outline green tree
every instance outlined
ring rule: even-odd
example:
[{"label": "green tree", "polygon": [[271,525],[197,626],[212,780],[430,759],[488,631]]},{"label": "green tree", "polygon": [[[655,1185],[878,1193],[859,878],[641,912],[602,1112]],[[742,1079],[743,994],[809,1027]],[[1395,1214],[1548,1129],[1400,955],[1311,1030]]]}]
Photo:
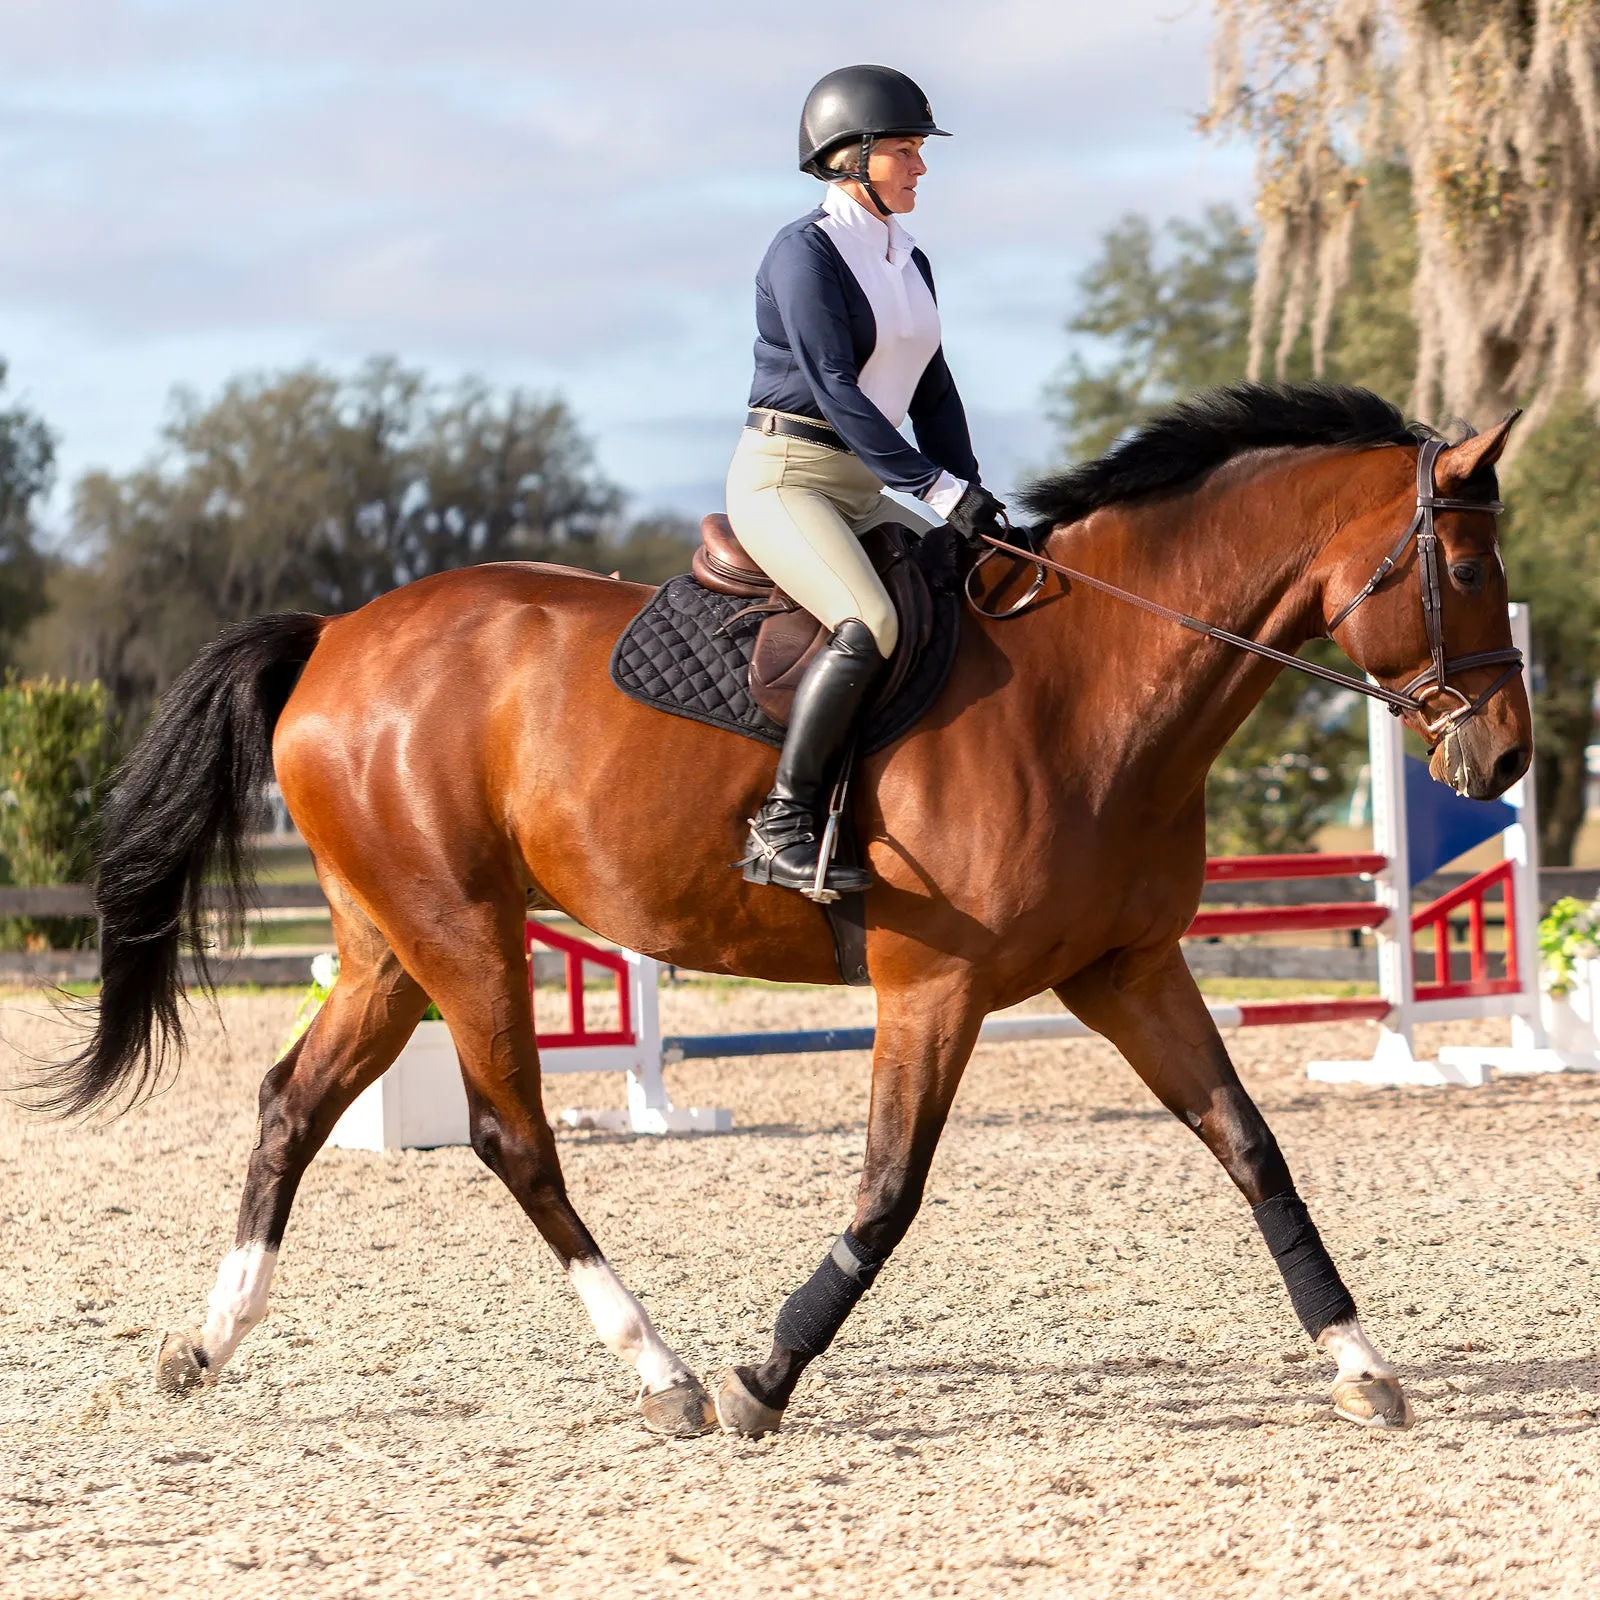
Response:
[{"label": "green tree", "polygon": [[[1128,216],[1102,236],[1099,254],[1076,281],[1077,306],[1065,327],[1077,342],[1048,398],[1067,461],[1090,459],[1104,451],[1121,432],[1194,390],[1240,380],[1247,372],[1257,253],[1255,232],[1230,205],[1214,205],[1196,222],[1172,219],[1157,230],[1146,217]],[[1397,401],[1410,391],[1416,362],[1417,332],[1408,306],[1416,252],[1409,224],[1409,177],[1394,165],[1376,165],[1361,176],[1368,200],[1355,221],[1349,281],[1332,319],[1323,372],[1330,380],[1359,384]],[[1300,380],[1313,375],[1309,335],[1303,334],[1287,361],[1286,376]]]},{"label": "green tree", "polygon": [[[7,881],[28,886],[80,883],[91,876],[95,825],[111,767],[115,741],[106,692],[100,684],[19,679],[13,671],[0,689],[0,849]],[[93,929],[88,919],[16,919],[6,925],[7,942],[60,947],[81,942]]]},{"label": "green tree", "polygon": [[1502,477],[1508,511],[1503,521],[1502,542],[1512,596],[1529,601],[1535,636],[1536,669],[1531,682],[1535,713],[1535,771],[1539,799],[1542,860],[1551,865],[1569,865],[1586,807],[1586,749],[1592,736],[1595,689],[1600,677],[1600,427],[1584,397],[1574,392],[1558,403],[1529,437]]},{"label": "green tree", "polygon": [[1595,94],[1595,64],[1600,55],[1600,4],[1585,0],[1216,0],[1213,99],[1201,125],[1214,132],[1244,132],[1256,146],[1257,215],[1262,225],[1252,364],[1263,368],[1271,342],[1281,358],[1308,326],[1319,349],[1347,283],[1353,228],[1374,195],[1363,179],[1373,161],[1397,162],[1407,173],[1411,303],[1420,321],[1410,403],[1424,417],[1446,410],[1479,420],[1525,404],[1539,419],[1587,374],[1600,332],[1600,276],[1592,267],[1600,223],[1600,97]]},{"label": "green tree", "polygon": [[[1418,355],[1418,333],[1410,305],[1418,251],[1410,209],[1410,177],[1406,168],[1388,162],[1370,165],[1359,177],[1365,200],[1353,223],[1348,280],[1332,312],[1325,356],[1325,375],[1337,381],[1359,384],[1403,405],[1413,389]],[[1299,351],[1300,371],[1310,375],[1309,342],[1303,342]]]},{"label": "green tree", "polygon": [[[11,664],[14,647],[30,624],[47,608],[45,560],[36,546],[33,516],[36,503],[49,492],[53,480],[55,439],[46,425],[22,406],[0,411],[0,668]],[[0,359],[0,389],[4,388],[7,368]]]},{"label": "green tree", "polygon": [[1247,355],[1255,249],[1252,233],[1231,206],[1210,206],[1199,223],[1171,219],[1159,231],[1144,217],[1128,216],[1102,236],[1099,254],[1077,281],[1078,306],[1066,325],[1068,332],[1089,345],[1072,351],[1050,398],[1050,416],[1059,429],[1065,459],[1076,462],[1097,457],[1124,431],[1194,389],[1231,382],[1243,376]]},{"label": "green tree", "polygon": [[51,583],[55,610],[33,633],[30,658],[44,669],[105,684],[130,731],[136,731],[158,696],[207,639],[229,622],[275,609],[349,610],[400,584],[457,566],[507,559],[552,560],[631,575],[687,569],[687,550],[677,525],[656,520],[624,539],[620,492],[596,470],[587,442],[560,400],[494,392],[475,379],[442,390],[397,362],[379,359],[347,379],[313,368],[235,379],[210,400],[179,392],[157,457],[128,474],[88,473],[74,494],[71,557]]}]

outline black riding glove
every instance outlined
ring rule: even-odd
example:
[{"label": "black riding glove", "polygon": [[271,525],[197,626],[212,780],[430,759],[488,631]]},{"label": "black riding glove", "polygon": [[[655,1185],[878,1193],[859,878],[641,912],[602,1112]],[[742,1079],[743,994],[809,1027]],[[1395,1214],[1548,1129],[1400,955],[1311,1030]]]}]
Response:
[{"label": "black riding glove", "polygon": [[969,484],[946,518],[947,523],[969,544],[976,545],[982,536],[1003,537],[1004,532],[999,518],[1006,508],[1001,501],[978,483],[974,482]]}]

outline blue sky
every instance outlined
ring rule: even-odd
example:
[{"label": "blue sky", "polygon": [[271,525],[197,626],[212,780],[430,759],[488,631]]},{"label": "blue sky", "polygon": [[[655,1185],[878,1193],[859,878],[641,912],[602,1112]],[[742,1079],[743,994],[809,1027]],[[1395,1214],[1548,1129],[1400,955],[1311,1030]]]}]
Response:
[{"label": "blue sky", "polygon": [[1249,195],[1247,154],[1206,144],[1190,128],[1205,95],[1211,8],[1201,0],[1034,0],[792,7],[690,0],[664,5],[618,0],[381,0],[6,0],[0,22],[0,338],[10,383],[61,435],[64,480],[93,464],[125,469],[151,451],[173,384],[209,391],[234,371],[317,361],[343,369],[374,353],[393,353],[446,377],[469,371],[566,396],[636,510],[705,508],[716,493],[748,393],[752,276],[771,233],[816,202],[817,185],[794,170],[797,109],[813,79],[848,60],[886,60],[918,78],[953,140],[936,142],[912,227],[936,267],[950,359],[967,401],[987,479],[1005,486],[1049,453],[1039,391],[1064,357],[1072,281],[1105,228],[1130,209],[1162,217]]}]

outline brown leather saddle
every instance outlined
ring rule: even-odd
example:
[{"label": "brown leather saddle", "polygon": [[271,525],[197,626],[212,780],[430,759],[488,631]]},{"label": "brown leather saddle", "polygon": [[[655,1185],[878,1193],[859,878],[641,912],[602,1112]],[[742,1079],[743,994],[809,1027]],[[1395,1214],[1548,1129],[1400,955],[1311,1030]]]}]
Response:
[{"label": "brown leather saddle", "polygon": [[[701,522],[701,542],[690,562],[694,578],[703,588],[752,602],[723,625],[757,614],[764,615],[755,643],[749,674],[749,694],[765,715],[781,726],[787,726],[794,693],[809,663],[828,638],[830,630],[775,585],[741,546],[725,514],[708,514]],[[860,543],[892,599],[900,622],[897,646],[870,709],[888,704],[905,682],[932,636],[935,618],[933,597],[920,567],[911,559],[914,536],[905,526],[885,522],[860,535]]]}]

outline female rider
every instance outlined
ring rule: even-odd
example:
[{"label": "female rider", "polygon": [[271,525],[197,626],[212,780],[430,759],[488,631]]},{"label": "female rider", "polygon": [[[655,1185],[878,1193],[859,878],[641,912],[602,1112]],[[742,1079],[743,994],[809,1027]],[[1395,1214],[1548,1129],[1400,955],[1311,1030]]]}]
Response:
[{"label": "female rider", "polygon": [[[821,207],[779,231],[757,273],[757,335],[750,409],[726,479],[726,511],[741,545],[778,586],[833,631],[798,685],[774,786],[752,821],[744,878],[809,892],[815,884],[824,789],[872,685],[895,647],[898,620],[886,590],[858,544],[859,533],[891,521],[925,533],[931,525],[882,493],[886,486],[918,498],[969,540],[997,528],[1001,503],[981,486],[962,404],[945,361],[929,263],[897,219],[914,209],[925,138],[942,135],[920,88],[902,73],[880,66],[855,66],[828,74],[810,91],[801,116],[800,167],[828,185]],[[830,865],[825,888],[836,893],[860,892],[872,882],[864,870]],[[909,414],[917,447],[897,431]]]}]

